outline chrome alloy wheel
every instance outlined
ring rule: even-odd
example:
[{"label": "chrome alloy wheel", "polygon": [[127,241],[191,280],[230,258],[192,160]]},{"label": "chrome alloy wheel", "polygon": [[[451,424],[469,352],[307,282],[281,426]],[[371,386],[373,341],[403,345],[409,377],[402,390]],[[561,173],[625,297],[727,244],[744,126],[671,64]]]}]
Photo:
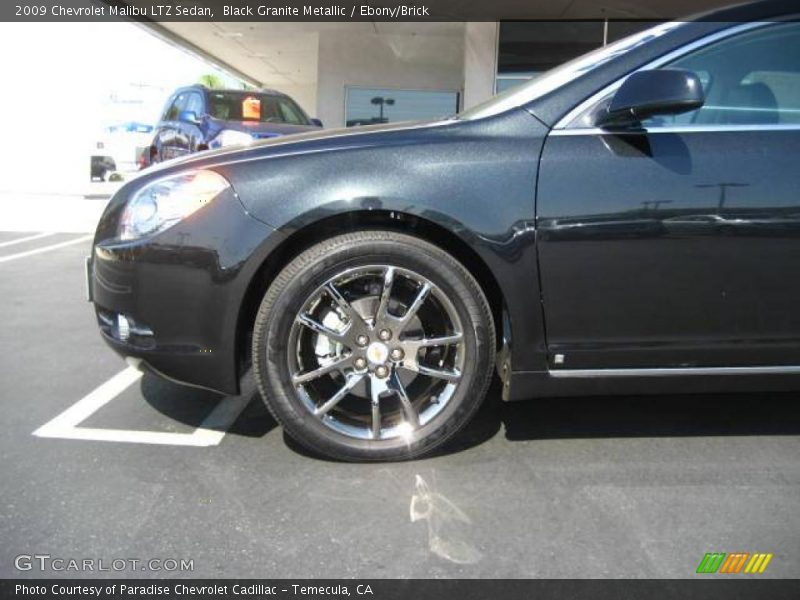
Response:
[{"label": "chrome alloy wheel", "polygon": [[345,270],[330,278],[309,296],[296,316],[290,330],[287,355],[293,388],[302,404],[328,427],[346,436],[366,440],[412,439],[416,431],[432,421],[445,407],[459,385],[465,357],[462,323],[454,306],[442,291],[428,279],[408,269],[387,265],[370,265]]}]

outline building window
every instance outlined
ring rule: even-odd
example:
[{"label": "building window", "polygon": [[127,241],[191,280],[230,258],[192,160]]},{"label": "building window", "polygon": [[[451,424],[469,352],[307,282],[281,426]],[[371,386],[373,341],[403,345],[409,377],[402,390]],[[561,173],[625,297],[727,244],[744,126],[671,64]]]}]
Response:
[{"label": "building window", "polygon": [[458,110],[459,96],[457,91],[430,91],[372,88],[346,87],[346,126],[352,126],[413,120],[432,119],[454,115]]},{"label": "building window", "polygon": [[541,72],[523,72],[525,73],[502,74],[498,73],[495,84],[495,94],[500,93],[522,84],[539,74]]}]

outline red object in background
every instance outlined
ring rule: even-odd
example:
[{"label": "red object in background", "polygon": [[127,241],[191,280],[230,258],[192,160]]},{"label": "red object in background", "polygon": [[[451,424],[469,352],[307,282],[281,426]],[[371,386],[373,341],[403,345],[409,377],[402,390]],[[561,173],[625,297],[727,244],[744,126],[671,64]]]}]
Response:
[{"label": "red object in background", "polygon": [[242,104],[242,115],[243,119],[254,120],[261,120],[261,101],[258,97],[248,96],[243,99]]}]

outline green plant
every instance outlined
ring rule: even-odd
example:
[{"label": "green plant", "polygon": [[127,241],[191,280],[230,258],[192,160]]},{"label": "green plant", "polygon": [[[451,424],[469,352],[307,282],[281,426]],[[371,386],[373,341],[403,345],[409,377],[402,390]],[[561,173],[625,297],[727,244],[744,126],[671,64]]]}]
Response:
[{"label": "green plant", "polygon": [[212,73],[208,73],[200,76],[198,82],[199,83],[211,89],[220,89],[224,88],[224,84],[221,77],[217,75]]}]

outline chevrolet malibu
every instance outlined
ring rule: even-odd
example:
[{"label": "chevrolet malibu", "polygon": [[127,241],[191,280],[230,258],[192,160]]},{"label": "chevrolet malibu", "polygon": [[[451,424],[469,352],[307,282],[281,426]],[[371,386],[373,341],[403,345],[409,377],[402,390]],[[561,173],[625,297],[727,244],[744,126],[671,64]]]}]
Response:
[{"label": "chevrolet malibu", "polygon": [[135,365],[179,382],[236,395],[242,376],[251,369],[267,406],[289,435],[316,453],[346,460],[393,460],[421,456],[451,439],[477,411],[496,368],[505,400],[590,394],[790,389],[800,385],[800,91],[800,27],[790,3],[771,1],[723,11],[696,21],[664,24],[591,53],[461,114],[438,121],[302,134],[168,162],[125,185],[112,199],[98,226],[88,267],[90,293],[104,341]]}]

